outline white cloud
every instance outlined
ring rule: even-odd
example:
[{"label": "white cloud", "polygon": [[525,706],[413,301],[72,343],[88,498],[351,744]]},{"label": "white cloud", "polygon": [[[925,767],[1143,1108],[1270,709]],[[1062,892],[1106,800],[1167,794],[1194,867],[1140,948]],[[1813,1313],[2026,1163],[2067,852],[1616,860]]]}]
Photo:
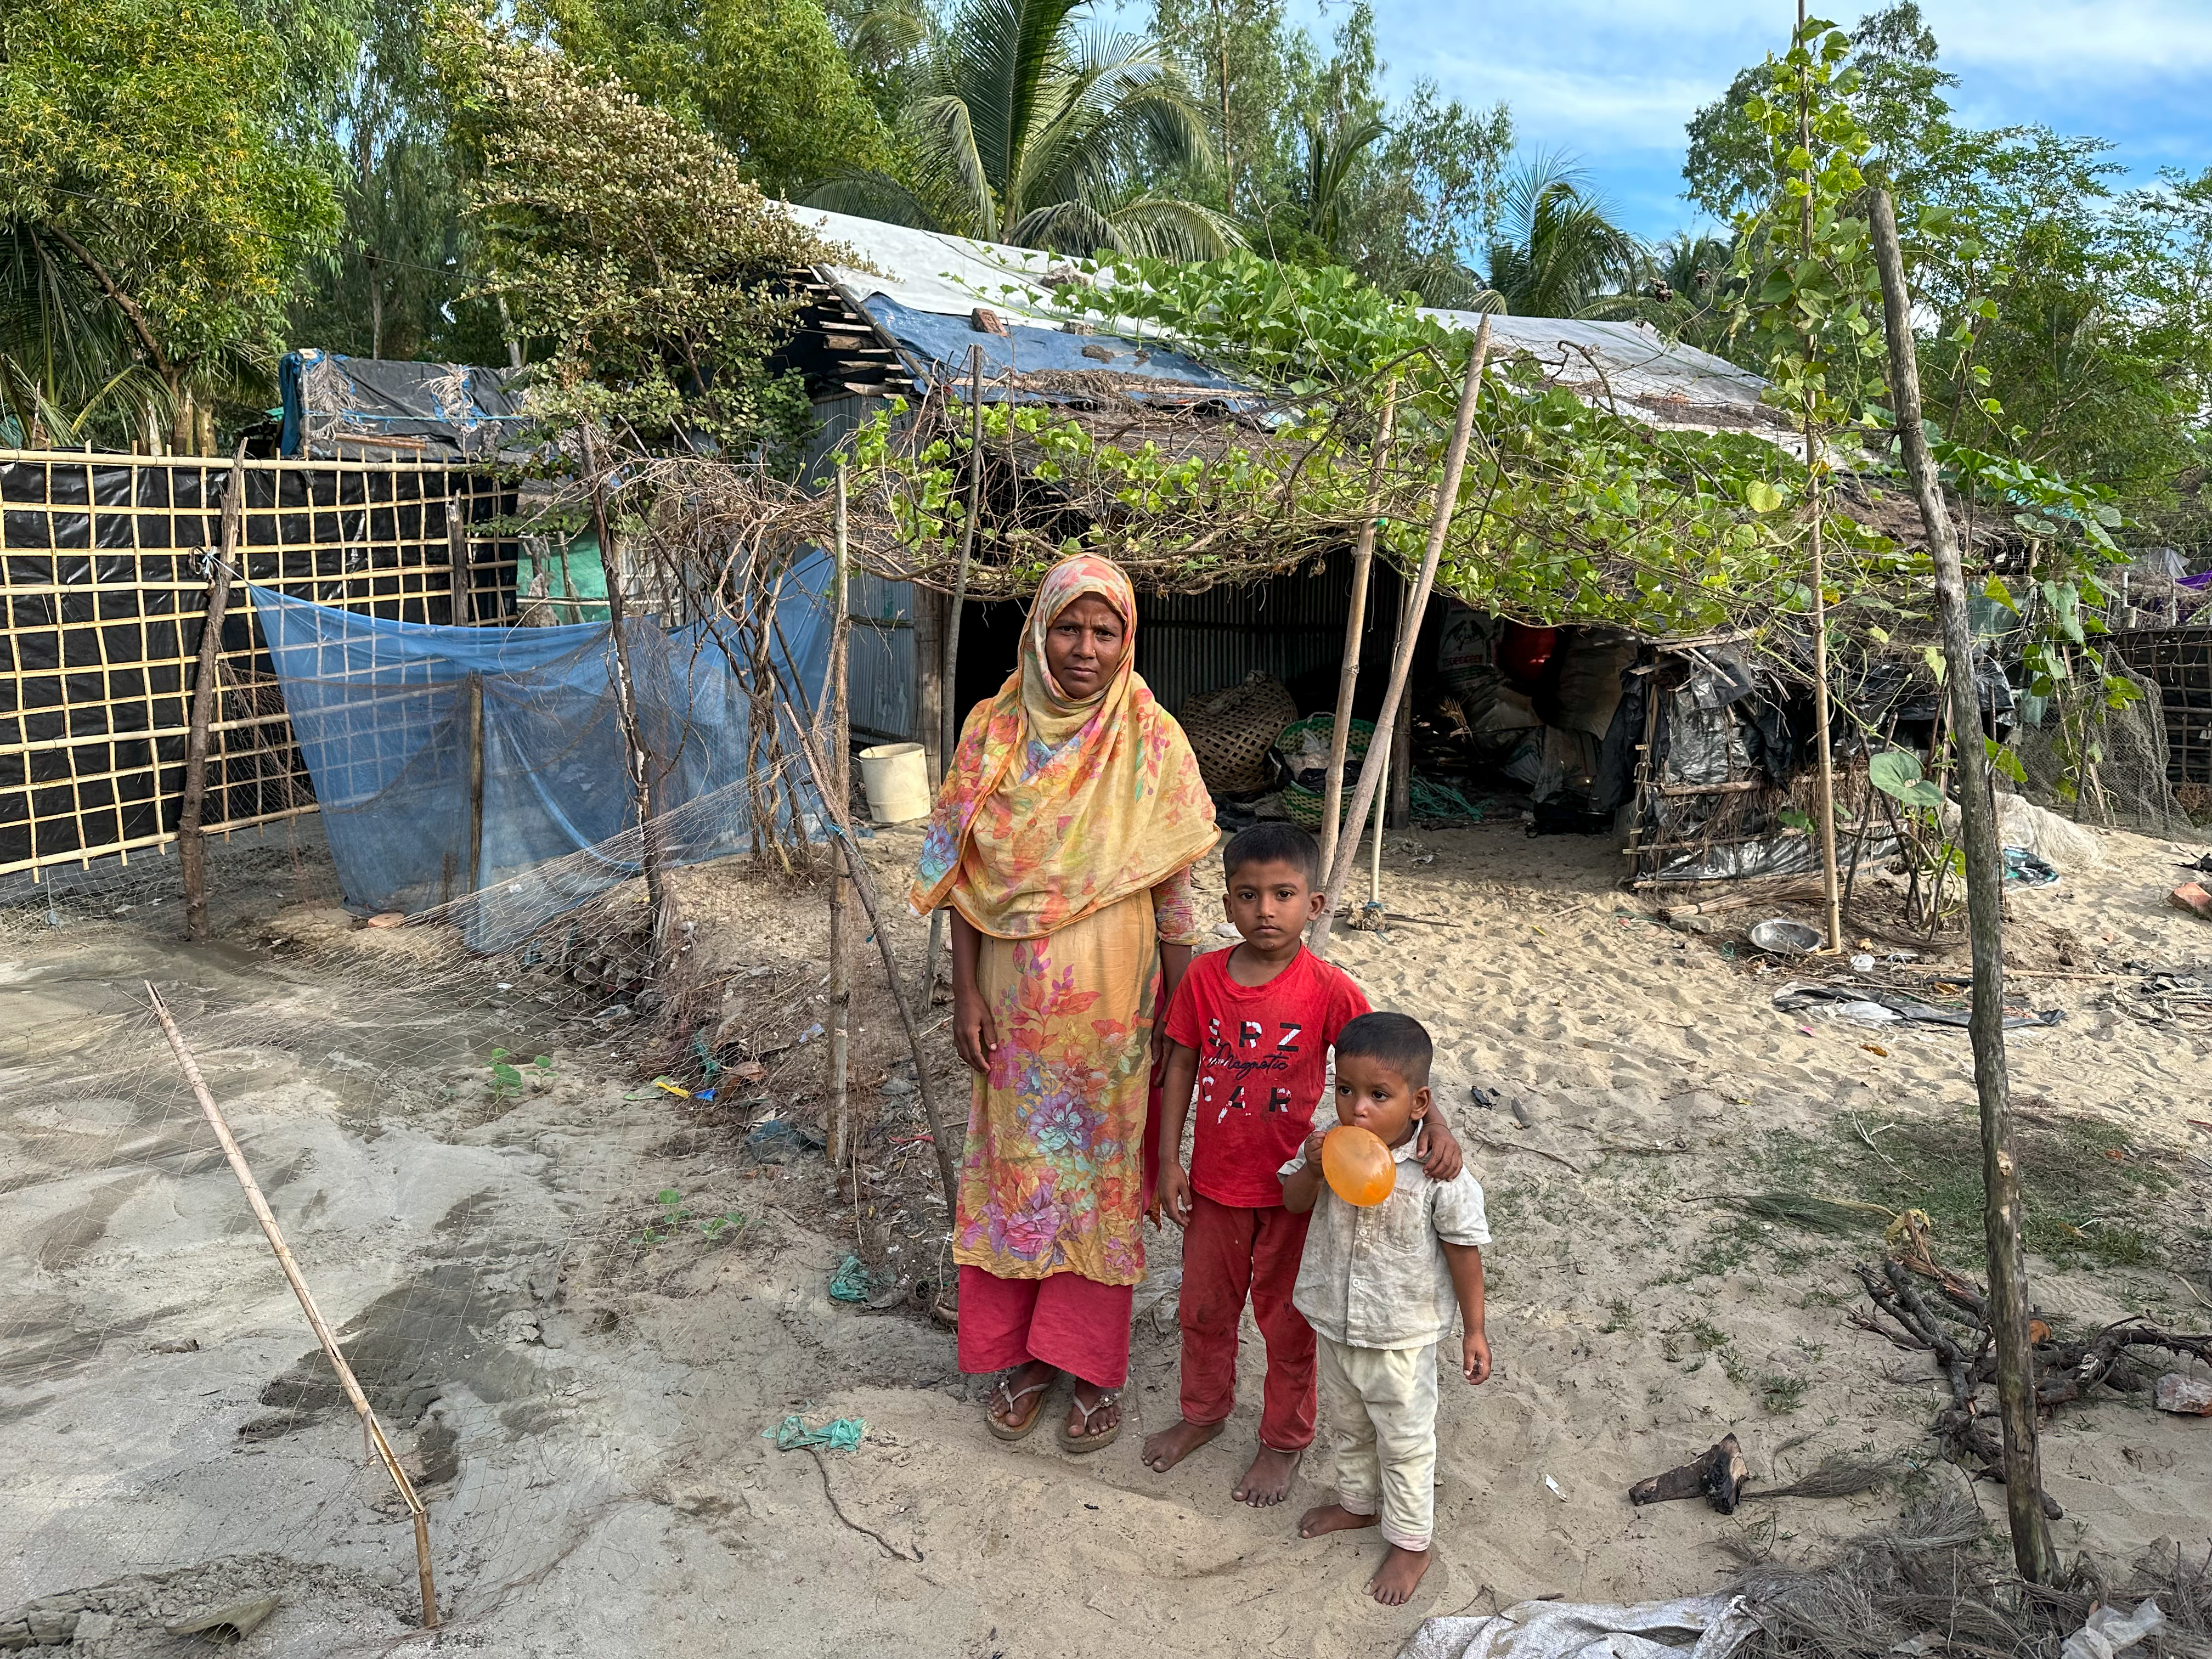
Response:
[{"label": "white cloud", "polygon": [[1511,107],[1516,129],[1525,138],[1549,147],[1565,146],[1591,158],[1607,150],[1680,149],[1688,115],[1725,89],[1729,76],[1627,76],[1566,67],[1438,56],[1425,69],[1448,94],[1483,105],[1501,99]]},{"label": "white cloud", "polygon": [[1942,61],[1956,73],[1993,69],[2027,84],[2074,89],[2132,88],[2212,75],[2212,7],[2201,0],[1925,0],[1923,10],[1942,46]]}]

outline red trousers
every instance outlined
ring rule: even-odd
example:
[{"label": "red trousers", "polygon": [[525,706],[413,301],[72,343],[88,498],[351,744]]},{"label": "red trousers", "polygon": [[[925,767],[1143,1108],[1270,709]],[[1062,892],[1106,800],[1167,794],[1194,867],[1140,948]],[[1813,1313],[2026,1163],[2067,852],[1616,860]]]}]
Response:
[{"label": "red trousers", "polygon": [[1121,1388],[1126,1380],[1130,1349],[1133,1285],[1105,1285],[1068,1271],[1041,1279],[1001,1279],[979,1267],[963,1263],[960,1267],[957,1352],[959,1368],[965,1373],[988,1373],[1039,1359],[1100,1388]]},{"label": "red trousers", "polygon": [[1241,1320],[1248,1293],[1267,1355],[1259,1438],[1274,1450],[1301,1450],[1314,1438],[1316,1413],[1316,1346],[1313,1329],[1291,1304],[1310,1218],[1277,1206],[1250,1208],[1223,1205],[1193,1192],[1190,1219],[1185,1231],[1178,1319],[1182,1328],[1181,1413],[1186,1421],[1204,1425],[1225,1419],[1233,1409]]}]

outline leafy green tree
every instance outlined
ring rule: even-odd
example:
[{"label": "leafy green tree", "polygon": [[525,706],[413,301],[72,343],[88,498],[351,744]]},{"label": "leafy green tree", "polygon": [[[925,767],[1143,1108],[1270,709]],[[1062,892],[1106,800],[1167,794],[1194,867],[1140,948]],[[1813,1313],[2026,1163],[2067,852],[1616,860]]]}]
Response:
[{"label": "leafy green tree", "polygon": [[463,194],[447,131],[447,115],[426,57],[434,22],[433,0],[362,0],[347,73],[330,95],[329,131],[343,137],[336,165],[345,224],[328,255],[311,268],[307,289],[294,308],[290,329],[295,343],[374,357],[501,362],[507,356],[494,317],[465,301],[468,249],[462,220]]},{"label": "leafy green tree", "polygon": [[914,87],[938,33],[938,17],[927,0],[830,0],[828,15],[860,86],[873,105],[886,131],[894,127],[913,94]]},{"label": "leafy green tree", "polygon": [[[1929,176],[1948,170],[1939,159],[1951,141],[1950,106],[1943,95],[1958,80],[1936,66],[1939,46],[1914,0],[1867,15],[1845,37],[1847,50],[1836,71],[1843,107],[1865,134],[1893,191],[1908,198],[1921,192]],[[1754,65],[1740,70],[1722,98],[1696,112],[1690,122],[1684,174],[1690,200],[1724,222],[1766,202],[1787,184],[1766,136],[1750,111],[1771,91],[1767,67]],[[1832,146],[1815,135],[1811,149],[1815,165],[1826,166]]]},{"label": "leafy green tree", "polygon": [[1943,323],[1923,349],[1930,381],[1929,415],[1954,438],[2051,471],[2109,484],[2133,505],[2156,509],[2170,500],[2179,475],[2202,463],[2212,368],[2212,179],[2169,175],[2159,187],[2106,198],[2098,171],[2066,141],[2057,141],[2069,164],[2039,170],[2056,185],[1951,210],[1940,204],[1919,207],[1914,270]]},{"label": "leafy green tree", "polygon": [[[2162,511],[2176,501],[2175,483],[2204,461],[2212,315],[2212,241],[2205,232],[2203,182],[2175,174],[2153,188],[2116,196],[2108,143],[2027,125],[1979,131],[1954,122],[1946,95],[1957,81],[1937,66],[1937,41],[1910,1],[1864,17],[1838,48],[1832,84],[1835,112],[1863,146],[1854,163],[1893,192],[1906,231],[1913,291],[1935,319],[1920,346],[1928,415],[1945,438],[1983,454],[2116,490],[2132,509]],[[1790,158],[1760,131],[1767,69],[1740,73],[1727,95],[1693,118],[1686,177],[1692,200],[1717,213],[1735,213],[1771,197]],[[1788,250],[1752,243],[1740,271],[1749,289],[1760,289],[1788,261]],[[1816,171],[1837,161],[1835,139],[1816,130],[1807,149]],[[1701,341],[1759,367],[1756,344],[1741,334],[1731,342]]]},{"label": "leafy green tree", "polygon": [[1607,204],[1589,191],[1588,175],[1557,153],[1534,156],[1511,175],[1505,188],[1504,235],[1489,247],[1489,286],[1506,311],[1517,315],[1562,318],[1581,317],[1634,278],[1641,252],[1633,237],[1613,223]]},{"label": "leafy green tree", "polygon": [[1484,284],[1468,260],[1493,228],[1512,125],[1503,105],[1482,112],[1443,95],[1425,79],[1395,104],[1379,90],[1382,71],[1370,8],[1356,3],[1339,24],[1326,57],[1310,34],[1288,22],[1279,0],[1154,0],[1154,33],[1198,89],[1223,165],[1212,178],[1178,179],[1175,186],[1242,220],[1254,245],[1277,257],[1310,265],[1345,264],[1389,293],[1415,292],[1425,303],[1461,307],[1480,303]]},{"label": "leafy green tree", "polygon": [[822,243],[762,193],[745,164],[682,118],[649,105],[560,53],[467,19],[453,19],[440,43],[439,59],[470,166],[470,216],[482,240],[480,290],[503,298],[533,357],[526,409],[547,427],[563,431],[587,422],[653,447],[787,458],[808,429],[810,410],[797,376],[771,372],[767,361],[787,343],[799,306],[787,280],[794,269],[850,254]]},{"label": "leafy green tree", "polygon": [[854,170],[813,191],[808,199],[821,207],[990,240],[1079,253],[1106,249],[1202,256],[1218,252],[1242,240],[1226,217],[1195,202],[1146,188],[1150,163],[1174,171],[1210,169],[1214,157],[1202,114],[1180,71],[1154,42],[1136,36],[1082,34],[1072,19],[1083,0],[963,0],[947,21],[899,128],[896,170]]},{"label": "leafy green tree", "polygon": [[881,166],[889,159],[881,121],[818,0],[529,0],[559,49],[576,61],[612,72],[639,98],[693,120],[744,165],[752,178],[770,193],[792,193],[851,169]]},{"label": "leafy green tree", "polygon": [[222,398],[264,398],[283,307],[304,262],[328,243],[337,217],[323,158],[295,128],[283,47],[222,0],[19,0],[0,21],[0,231],[13,255],[0,262],[0,345],[10,398],[26,430],[130,432],[148,437],[166,422],[178,447],[206,447],[212,441],[211,404]]}]

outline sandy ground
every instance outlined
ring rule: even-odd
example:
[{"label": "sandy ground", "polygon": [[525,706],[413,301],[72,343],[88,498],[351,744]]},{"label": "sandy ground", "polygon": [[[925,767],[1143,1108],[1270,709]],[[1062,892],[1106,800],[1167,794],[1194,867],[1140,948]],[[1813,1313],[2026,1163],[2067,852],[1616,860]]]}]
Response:
[{"label": "sandy ground", "polygon": [[[1389,839],[1385,903],[1431,922],[1340,938],[1338,957],[1381,1005],[1419,1014],[1440,1040],[1439,1091],[1491,1195],[1492,1383],[1444,1395],[1437,1563],[1412,1607],[1386,1613],[1360,1595],[1370,1540],[1296,1540],[1295,1513],[1325,1490],[1327,1455],[1310,1457],[1290,1507],[1255,1512],[1229,1498],[1254,1433],[1260,1356],[1230,1434],[1164,1478],[1140,1466],[1139,1440],[1175,1416],[1174,1239],[1161,1240],[1140,1301],[1128,1432],[1094,1458],[990,1440],[945,1332],[911,1298],[881,1312],[830,1299],[830,1278],[856,1243],[894,1278],[930,1273],[942,1212],[885,1000],[864,994],[855,1063],[877,1121],[853,1196],[803,1142],[747,1145],[755,1119],[818,1111],[819,897],[723,869],[686,878],[698,965],[768,1070],[753,1091],[703,1109],[641,1084],[627,1024],[562,1025],[530,993],[417,933],[349,931],[317,855],[218,866],[220,945],[179,945],[160,870],[120,899],[9,911],[0,932],[0,1618],[86,1656],[186,1653],[162,1625],[267,1591],[282,1601],[242,1654],[343,1656],[416,1643],[410,1534],[137,995],[151,977],[173,1002],[331,1319],[429,1501],[447,1645],[520,1656],[860,1652],[984,1659],[1098,1652],[1390,1655],[1420,1619],[1537,1595],[1639,1601],[1716,1587],[1733,1543],[1799,1556],[1883,1521],[1914,1480],[1960,1479],[1935,1459],[1933,1368],[1862,1329],[1853,1264],[1879,1253],[1881,1218],[1840,1237],[1746,1215],[1723,1195],[1794,1190],[1931,1212],[1939,1249],[1972,1265],[1972,1097],[1965,1036],[1775,1011],[1771,973],[1738,942],[1748,910],[1696,937],[1660,925],[1601,841],[1529,840],[1510,823]],[[2064,1328],[2142,1310],[2203,1329],[2208,1260],[2208,1017],[2140,1018],[2139,977],[2023,979],[2029,1002],[2065,1018],[2012,1038],[2040,1307]],[[2212,1485],[2212,1427],[2108,1390],[2059,1414],[2045,1444],[2061,1544],[2124,1563],[2159,1537],[2202,1540]],[[2115,835],[2101,867],[2011,898],[2023,964],[2050,975],[2212,963],[2212,927],[2164,907],[2175,850]],[[1890,1458],[1897,1480],[1861,1498],[1632,1510],[1624,1490],[1734,1427],[1758,1475],[1784,1478],[1845,1452]],[[790,1414],[866,1419],[858,1449],[778,1451],[764,1435]],[[550,1075],[495,1095],[487,1071],[495,1046],[550,1060]],[[872,847],[888,879],[915,848],[902,830]],[[662,1237],[653,1194],[672,1188],[691,1214]],[[922,930],[902,919],[891,934],[912,964]],[[931,1034],[945,1087],[958,1089],[942,1029]]]}]

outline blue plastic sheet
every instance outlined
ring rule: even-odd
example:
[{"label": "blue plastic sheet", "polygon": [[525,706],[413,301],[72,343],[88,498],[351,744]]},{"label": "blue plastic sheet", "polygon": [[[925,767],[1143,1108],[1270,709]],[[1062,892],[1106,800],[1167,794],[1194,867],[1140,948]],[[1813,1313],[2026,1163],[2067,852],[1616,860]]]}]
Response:
[{"label": "blue plastic sheet", "polygon": [[[615,654],[611,624],[492,629],[403,623],[301,601],[257,586],[250,589],[319,804],[347,905],[361,912],[417,912],[478,891],[496,901],[474,906],[467,921],[472,946],[497,950],[638,869],[637,819],[614,690]],[[626,624],[641,732],[654,763],[659,833],[668,863],[696,863],[750,848],[750,687],[707,624],[667,632],[647,618]],[[790,574],[780,611],[779,677],[811,702],[819,696],[827,658],[826,557],[812,555]],[[769,793],[783,817],[794,812],[817,834],[820,805],[801,769]]]},{"label": "blue plastic sheet", "polygon": [[[864,301],[866,311],[901,346],[922,361],[918,378],[924,387],[940,375],[957,392],[967,385],[969,348],[980,348],[984,355],[986,404],[1005,398],[1004,386],[992,386],[992,377],[1003,378],[1010,366],[1018,374],[1100,372],[1163,382],[1157,393],[1125,386],[1121,393],[1133,399],[1178,404],[1210,398],[1240,404],[1261,402],[1258,394],[1178,351],[1107,334],[1082,336],[1030,325],[1010,322],[1004,335],[975,331],[967,318],[920,311],[878,293]],[[1025,388],[1018,394],[1022,402],[1062,402],[1071,395]],[[1113,354],[1104,361],[1083,355],[1085,347]]]}]

